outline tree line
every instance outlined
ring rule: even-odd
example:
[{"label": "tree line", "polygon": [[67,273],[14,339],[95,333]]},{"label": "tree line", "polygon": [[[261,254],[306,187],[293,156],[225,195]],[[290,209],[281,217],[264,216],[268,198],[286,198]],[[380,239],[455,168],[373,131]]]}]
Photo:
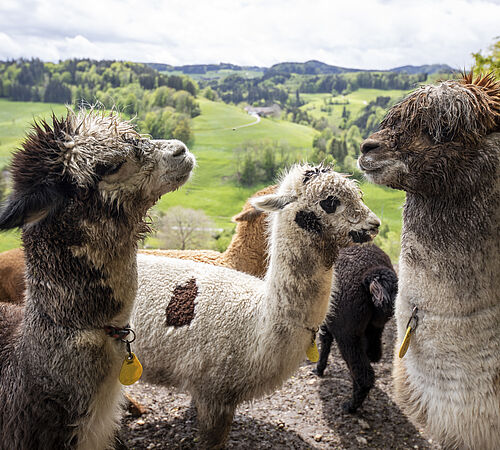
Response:
[{"label": "tree line", "polygon": [[200,81],[200,87],[209,88],[211,92],[216,92],[219,98],[224,102],[237,104],[243,102],[255,105],[268,105],[272,103],[277,103],[283,108],[288,108],[290,112],[299,105],[296,98],[299,93],[330,93],[335,96],[339,94],[345,95],[361,88],[371,88],[383,90],[397,89],[402,90],[407,90],[427,80],[427,73],[412,74],[389,72],[363,72],[307,76],[292,74],[275,70],[269,70],[261,77],[248,79],[238,74],[233,74],[225,78]]},{"label": "tree line", "polygon": [[393,89],[400,90],[408,90],[427,80],[427,73],[412,74],[389,72],[384,72],[380,73],[374,72],[360,72],[356,73],[328,75],[310,77],[301,82],[299,89],[302,93],[332,93],[332,95],[344,94],[345,95],[361,88],[369,88],[383,90],[389,90]]},{"label": "tree line", "polygon": [[193,139],[190,119],[200,114],[200,108],[195,98],[199,87],[190,77],[164,74],[144,64],[121,61],[97,61],[89,59],[70,59],[56,63],[44,62],[36,58],[31,60],[24,59],[0,61],[0,97],[15,101],[27,101],[71,104],[77,106],[82,103],[93,104],[99,102],[106,108],[116,108],[130,116],[137,116],[140,132],[151,134],[155,138],[178,138],[189,144]]}]

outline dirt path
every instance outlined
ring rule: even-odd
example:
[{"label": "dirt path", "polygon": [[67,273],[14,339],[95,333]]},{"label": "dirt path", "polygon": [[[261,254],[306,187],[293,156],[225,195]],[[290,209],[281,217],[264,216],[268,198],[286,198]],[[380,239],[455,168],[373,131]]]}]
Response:
[{"label": "dirt path", "polygon": [[[353,416],[342,412],[340,405],[351,393],[351,380],[346,367],[336,348],[332,352],[324,378],[320,379],[311,373],[312,364],[304,363],[294,377],[287,381],[280,390],[269,396],[239,407],[236,414],[227,448],[234,449],[426,449],[436,450],[440,447],[426,439],[402,414],[391,398],[391,362],[394,337],[394,322],[390,321],[384,334],[384,356],[381,363],[375,364],[376,384],[358,414]],[[134,418],[128,412],[124,420],[122,438],[130,449],[187,449],[196,448],[196,428],[195,411],[191,408],[189,395],[177,392],[168,388],[139,383],[126,390],[149,409],[141,418]]]},{"label": "dirt path", "polygon": [[235,131],[240,128],[252,126],[258,124],[261,120],[261,116],[260,118],[259,114],[253,113],[255,114],[249,114],[256,119],[255,121],[250,123],[238,126],[233,127],[232,130]]}]

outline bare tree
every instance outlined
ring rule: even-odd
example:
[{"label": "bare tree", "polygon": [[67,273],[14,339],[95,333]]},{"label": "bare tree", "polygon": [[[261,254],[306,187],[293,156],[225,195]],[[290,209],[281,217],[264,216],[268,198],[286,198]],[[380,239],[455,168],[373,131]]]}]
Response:
[{"label": "bare tree", "polygon": [[213,247],[214,235],[217,231],[213,222],[202,210],[196,210],[180,207],[182,206],[174,206],[168,210],[166,214],[160,218],[158,229],[158,237],[164,248],[175,249],[203,249]]}]

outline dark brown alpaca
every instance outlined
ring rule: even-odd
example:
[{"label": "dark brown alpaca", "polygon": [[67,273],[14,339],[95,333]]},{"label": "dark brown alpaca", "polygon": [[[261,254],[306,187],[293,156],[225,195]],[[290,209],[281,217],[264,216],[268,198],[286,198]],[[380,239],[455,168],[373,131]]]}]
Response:
[{"label": "dark brown alpaca", "polygon": [[137,241],[147,229],[142,217],[161,195],[182,185],[188,178],[195,160],[180,141],[154,141],[140,137],[128,122],[122,121],[114,114],[106,115],[93,112],[76,114],[70,111],[65,118],[36,124],[20,150],[14,154],[12,165],[13,190],[0,212],[0,229],[21,228],[26,260],[26,298],[24,306],[0,303],[0,449],[103,449],[111,447],[120,415],[120,387],[118,375],[126,353],[125,345],[107,334],[106,327],[126,327],[137,288],[136,252]]}]

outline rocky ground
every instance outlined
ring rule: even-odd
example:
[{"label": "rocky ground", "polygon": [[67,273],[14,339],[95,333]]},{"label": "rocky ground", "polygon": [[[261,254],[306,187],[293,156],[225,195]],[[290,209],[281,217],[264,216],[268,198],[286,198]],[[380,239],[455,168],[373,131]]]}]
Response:
[{"label": "rocky ground", "polygon": [[[384,335],[384,355],[382,361],[374,366],[376,374],[376,384],[357,415],[344,414],[340,406],[351,394],[351,379],[345,364],[334,345],[324,378],[319,378],[310,372],[314,364],[305,363],[281,389],[273,394],[249,404],[243,404],[237,409],[227,448],[234,449],[360,449],[366,448],[381,449],[431,449],[436,450],[440,448],[416,429],[404,416],[391,398],[391,361],[395,330],[393,320],[386,327]],[[138,382],[126,390],[147,409],[141,417],[135,417],[129,412],[125,415],[121,436],[128,449],[187,449],[196,448],[196,424],[195,411],[190,405],[190,396],[168,388]]]}]

